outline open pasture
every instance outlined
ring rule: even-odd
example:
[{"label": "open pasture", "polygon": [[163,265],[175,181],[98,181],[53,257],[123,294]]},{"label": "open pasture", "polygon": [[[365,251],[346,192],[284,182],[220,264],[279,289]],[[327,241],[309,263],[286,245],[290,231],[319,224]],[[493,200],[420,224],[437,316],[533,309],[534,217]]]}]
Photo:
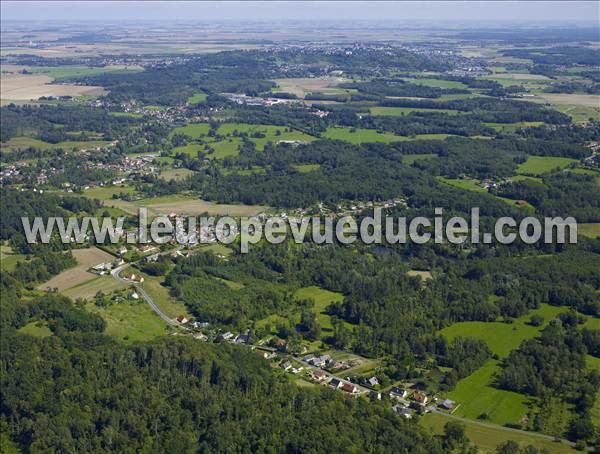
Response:
[{"label": "open pasture", "polygon": [[495,322],[478,322],[474,321],[464,322],[459,322],[443,329],[439,332],[449,341],[457,337],[469,337],[482,340],[487,344],[491,351],[502,358],[507,356],[511,351],[519,346],[523,340],[535,337],[539,334],[543,326],[537,327],[527,324],[532,315],[541,315],[544,319],[544,325],[561,313],[567,311],[566,307],[551,306],[543,303],[539,308],[531,311],[527,314],[514,320],[513,323]]},{"label": "open pasture", "polygon": [[517,173],[521,174],[540,175],[551,171],[557,168],[561,169],[565,168],[574,163],[579,162],[575,159],[562,157],[540,156],[530,156],[527,161],[521,164],[517,168]]},{"label": "open pasture", "polygon": [[370,108],[371,115],[378,116],[394,116],[407,115],[413,112],[423,112],[440,113],[444,113],[450,115],[456,115],[460,114],[460,111],[449,109],[416,108],[408,107],[396,107],[376,106]]},{"label": "open pasture", "polygon": [[331,322],[331,318],[326,312],[327,307],[332,303],[343,301],[343,295],[339,293],[329,291],[316,286],[311,286],[307,287],[301,288],[294,293],[294,297],[298,300],[310,300],[314,301],[314,306],[313,311],[315,312],[317,321],[323,330],[330,332],[333,328]]},{"label": "open pasture", "polygon": [[[509,440],[517,441],[521,448],[531,445],[550,454],[559,454],[574,453],[578,451],[563,443],[558,443],[545,437],[534,433],[516,432],[504,427],[490,425],[477,421],[471,421],[463,420],[462,422],[465,426],[466,434],[470,441],[476,445],[483,453],[495,453],[497,446]],[[434,413],[430,413],[423,416],[420,420],[420,424],[432,433],[441,435],[445,424],[453,419],[446,415]]]}]

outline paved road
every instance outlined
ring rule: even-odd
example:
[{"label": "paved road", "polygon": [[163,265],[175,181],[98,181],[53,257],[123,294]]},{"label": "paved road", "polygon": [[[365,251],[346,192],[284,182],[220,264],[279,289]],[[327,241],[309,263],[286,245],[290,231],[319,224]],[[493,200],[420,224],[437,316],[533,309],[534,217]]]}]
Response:
[{"label": "paved road", "polygon": [[[432,412],[440,415],[467,423],[489,428],[495,430],[501,430],[525,435],[539,437],[551,441],[555,441],[556,437],[551,436],[539,433],[512,428],[483,422],[446,413],[433,408]],[[173,319],[167,316],[156,304],[150,295],[138,284],[133,284],[135,289],[150,306],[156,314],[162,318],[167,324],[188,330],[188,328],[183,326]],[[111,274],[113,278],[127,285],[131,285],[132,283],[119,276],[121,272],[130,266],[130,264],[124,264],[112,270]],[[306,367],[313,370],[321,369],[306,362],[302,358],[287,354],[287,356],[302,364]],[[347,380],[323,370],[328,378],[336,378],[346,383]],[[361,385],[353,384],[358,387],[361,393],[367,393],[372,390]],[[573,447],[575,443],[569,441],[561,438],[561,442]],[[273,351],[275,349],[268,349]]]},{"label": "paved road", "polygon": [[[148,303],[155,313],[165,321],[168,325],[174,326],[183,327],[175,320],[166,315],[156,304],[150,295],[143,289],[141,285],[133,283],[137,293]],[[130,281],[123,279],[120,275],[121,272],[130,266],[129,264],[119,266],[111,271],[111,275],[117,280],[127,285],[133,284]]]}]

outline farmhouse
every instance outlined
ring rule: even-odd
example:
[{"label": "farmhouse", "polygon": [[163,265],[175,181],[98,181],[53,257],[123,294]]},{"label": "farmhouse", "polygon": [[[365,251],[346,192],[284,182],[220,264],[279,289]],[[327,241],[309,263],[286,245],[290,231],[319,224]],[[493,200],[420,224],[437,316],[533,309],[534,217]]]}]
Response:
[{"label": "farmhouse", "polygon": [[188,322],[190,320],[183,315],[179,315],[176,319],[180,324],[184,324]]},{"label": "farmhouse", "polygon": [[282,363],[281,362],[280,367],[286,371],[291,368],[292,368],[292,365],[290,361],[286,361]]}]

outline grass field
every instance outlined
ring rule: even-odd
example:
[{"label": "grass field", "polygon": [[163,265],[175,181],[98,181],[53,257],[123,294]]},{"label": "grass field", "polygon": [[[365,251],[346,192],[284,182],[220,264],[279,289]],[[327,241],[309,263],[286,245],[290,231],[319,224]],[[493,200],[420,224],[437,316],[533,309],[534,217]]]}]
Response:
[{"label": "grass field", "polygon": [[374,107],[371,107],[370,110],[371,115],[380,116],[392,116],[407,115],[413,112],[430,112],[445,113],[451,115],[456,115],[460,114],[460,111],[448,109],[417,108],[405,107],[393,107],[378,106]]},{"label": "grass field", "polygon": [[460,82],[440,79],[426,78],[407,78],[406,81],[415,84],[427,86],[431,87],[446,88],[451,88],[468,89],[467,85]]},{"label": "grass field", "polygon": [[596,238],[600,237],[600,223],[581,223],[577,225],[578,235],[586,236],[592,238]]},{"label": "grass field", "polygon": [[89,149],[108,145],[110,142],[101,140],[81,141],[65,141],[53,144],[40,140],[28,137],[13,137],[7,142],[2,144],[2,150],[9,151],[11,150],[22,149],[33,147],[44,150],[61,148],[66,150],[79,149]]},{"label": "grass field", "polygon": [[594,317],[589,317],[583,326],[587,328],[600,330],[600,318]]},{"label": "grass field", "polygon": [[128,194],[132,194],[136,191],[133,187],[126,185],[117,185],[115,186],[110,186],[96,187],[90,188],[84,191],[84,194],[86,197],[93,198],[100,200],[107,200],[112,199],[112,195],[117,195],[121,193]]},{"label": "grass field", "polygon": [[450,135],[445,134],[426,134],[413,136],[409,137],[405,136],[401,136],[390,133],[379,132],[373,129],[355,128],[354,131],[350,128],[340,127],[330,127],[321,136],[325,138],[335,140],[343,140],[354,144],[378,142],[389,143],[397,141],[415,140],[419,139],[424,140],[442,140]]},{"label": "grass field", "polygon": [[[460,189],[468,190],[478,192],[483,192],[488,193],[487,189],[480,186],[479,181],[474,179],[452,179],[440,176],[436,178],[441,182]],[[526,210],[530,212],[535,212],[535,208],[528,202],[523,205],[516,205],[517,201],[515,200],[498,196],[494,196],[499,200],[501,200],[506,203],[513,206]]]},{"label": "grass field", "polygon": [[169,181],[174,180],[182,180],[190,176],[195,174],[197,172],[184,168],[179,168],[175,169],[170,169],[161,171],[160,176],[161,179]]},{"label": "grass field", "polygon": [[62,291],[63,294],[75,300],[79,298],[86,299],[93,299],[96,294],[101,290],[104,294],[108,294],[114,291],[125,288],[125,284],[118,281],[110,276],[98,276],[89,280],[68,288]]},{"label": "grass field", "polygon": [[539,308],[531,311],[527,314],[514,320],[514,323],[492,322],[459,322],[443,329],[439,332],[449,341],[459,336],[466,337],[471,337],[482,340],[486,343],[493,353],[497,354],[502,358],[507,356],[510,351],[518,347],[523,340],[536,337],[544,326],[536,327],[527,324],[531,315],[541,315],[544,319],[544,325],[554,318],[559,314],[568,310],[564,307],[551,306],[543,303]]},{"label": "grass field", "polygon": [[38,289],[56,288],[61,291],[72,288],[97,277],[96,275],[89,272],[88,269],[92,266],[104,262],[110,262],[115,258],[107,253],[96,247],[89,247],[91,248],[76,249],[71,252],[77,261],[77,265],[64,271],[53,277],[48,281],[39,285]]},{"label": "grass field", "polygon": [[190,316],[184,304],[178,301],[169,295],[169,290],[160,283],[165,279],[161,277],[150,276],[142,273],[144,276],[143,288],[152,298],[160,309],[167,315],[172,318],[175,318],[180,315]]},{"label": "grass field", "polygon": [[339,302],[343,300],[343,295],[339,293],[333,292],[314,286],[309,286],[297,290],[293,296],[298,300],[303,300],[308,299],[314,301],[315,304],[313,309],[316,314],[316,318],[323,331],[330,333],[333,329],[331,322],[331,317],[325,312],[327,307],[334,302]]},{"label": "grass field", "polygon": [[527,161],[521,164],[517,168],[517,173],[523,174],[538,175],[549,172],[557,168],[562,169],[574,163],[578,162],[576,159],[560,157],[538,156],[530,156]]},{"label": "grass field", "polygon": [[187,103],[190,104],[197,104],[203,102],[207,99],[207,95],[202,92],[198,92],[200,93],[196,93],[192,96],[187,99]]},{"label": "grass field", "polygon": [[40,338],[51,336],[53,334],[45,322],[38,321],[34,321],[27,324],[19,329],[18,331],[23,334],[27,334],[35,337]]},{"label": "grass field", "polygon": [[437,154],[431,153],[421,153],[423,154],[418,154],[404,155],[402,158],[402,162],[405,164],[410,165],[419,160],[437,158],[438,156]]},{"label": "grass field", "polygon": [[545,123],[538,121],[521,121],[523,122],[511,123],[482,123],[486,126],[493,128],[497,132],[510,133],[514,133],[518,129],[523,128],[540,126]]},{"label": "grass field", "polygon": [[489,192],[480,185],[478,180],[472,179],[452,179],[444,177],[437,177],[438,180],[446,184],[462,189],[479,192]]},{"label": "grass field", "polygon": [[[198,215],[206,212],[211,215],[227,215],[236,217],[243,216],[252,216],[265,210],[268,207],[253,205],[242,205],[218,204],[201,200],[197,198],[176,195],[174,196],[160,197],[147,199],[143,199],[133,202],[135,203],[128,202],[135,210],[138,207],[147,207],[152,214],[169,214],[172,212],[179,214],[194,215]],[[117,204],[119,208],[124,204]]]},{"label": "grass field", "polygon": [[[490,360],[472,374],[459,382],[455,389],[447,394],[448,398],[456,401],[460,404],[455,413],[456,415],[474,419],[485,413],[491,422],[502,425],[508,423],[519,423],[520,419],[528,413],[530,405],[534,403],[529,397],[518,393],[497,389],[492,386],[494,376],[500,371],[500,362],[496,360]],[[560,313],[566,311],[566,307],[557,307],[544,304],[537,309],[532,311],[528,314],[514,320],[512,324],[497,322],[459,322],[439,331],[449,341],[458,336],[476,338],[484,341],[493,353],[497,354],[500,358],[504,358],[524,340],[536,337],[547,323]],[[535,314],[544,317],[543,326],[535,327],[527,324],[530,317]]]},{"label": "grass field", "polygon": [[320,168],[320,164],[301,164],[293,166],[295,169],[302,173],[306,173],[314,171],[319,169]]},{"label": "grass field", "polygon": [[459,381],[455,389],[445,395],[450,399],[460,404],[453,414],[471,419],[476,419],[483,414],[487,414],[489,421],[501,425],[508,423],[519,423],[522,417],[528,414],[531,398],[515,392],[498,389],[492,386],[495,376],[500,370],[500,363],[496,360],[490,360],[469,376]]},{"label": "grass field", "polygon": [[0,245],[0,269],[3,271],[13,271],[18,261],[25,260],[26,256],[22,254],[15,253],[11,247],[7,245]]},{"label": "grass field", "polygon": [[[189,144],[172,149],[174,153],[185,153],[195,157],[198,151],[203,151],[209,158],[222,159],[228,156],[237,156],[239,147],[242,143],[242,139],[236,133],[246,133],[249,140],[255,143],[257,149],[262,150],[267,142],[276,143],[280,141],[297,141],[310,142],[316,138],[299,131],[280,126],[268,125],[255,125],[239,123],[224,123],[218,128],[217,133],[224,138],[216,139],[207,135],[210,129],[209,125],[205,123],[199,124],[191,124],[174,129],[170,135],[178,133],[185,134],[202,142]],[[212,153],[207,151],[207,146],[213,149]],[[265,137],[253,137],[253,135],[260,135]]]},{"label": "grass field", "polygon": [[140,300],[135,301],[127,301],[116,303],[106,307],[99,307],[92,303],[86,304],[86,309],[92,312],[99,314],[107,323],[105,333],[118,339],[130,342],[150,340],[158,336],[165,334],[166,323],[154,313],[148,304]]},{"label": "grass field", "polygon": [[[549,440],[533,433],[532,434],[511,431],[504,428],[480,424],[476,422],[463,421],[466,430],[466,434],[472,443],[476,444],[483,453],[495,453],[497,446],[509,440],[516,441],[522,447],[532,445],[539,449],[544,449],[549,453],[554,454],[575,453],[576,451],[567,445]],[[431,433],[438,434],[442,434],[444,425],[453,419],[442,414],[428,413],[420,419],[420,424],[427,429]]]}]

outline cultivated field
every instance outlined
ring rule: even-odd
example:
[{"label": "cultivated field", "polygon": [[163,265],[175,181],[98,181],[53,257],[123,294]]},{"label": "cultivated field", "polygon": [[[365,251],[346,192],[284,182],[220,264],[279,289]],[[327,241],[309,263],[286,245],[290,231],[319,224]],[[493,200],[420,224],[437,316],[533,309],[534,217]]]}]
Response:
[{"label": "cultivated field", "polygon": [[66,290],[90,280],[97,276],[87,270],[92,266],[104,262],[112,261],[114,257],[107,253],[96,247],[90,247],[92,248],[76,249],[72,251],[73,255],[77,261],[77,266],[66,270],[55,276],[48,281],[38,286],[39,289],[56,288],[60,291]]},{"label": "cultivated field", "polygon": [[320,77],[318,78],[301,78],[275,79],[274,81],[279,87],[273,91],[285,92],[294,94],[299,98],[304,98],[308,93],[317,92],[328,94],[336,94],[345,93],[346,91],[336,87],[340,84],[351,80],[340,77]]},{"label": "cultivated field", "polygon": [[51,84],[53,78],[49,76],[41,74],[24,75],[22,74],[11,74],[7,75],[3,75],[1,79],[0,99],[5,100],[37,100],[41,97],[56,96],[99,96],[106,93],[102,87],[96,86],[85,86],[69,84]]},{"label": "cultivated field", "polygon": [[191,198],[180,196],[169,196],[149,199],[142,199],[135,202],[127,202],[116,200],[111,200],[106,202],[107,206],[117,201],[116,206],[123,209],[125,211],[137,213],[137,207],[147,207],[151,214],[168,214],[173,213],[187,215],[198,215],[203,213],[207,213],[211,215],[227,215],[236,217],[243,216],[252,216],[264,211],[267,207],[255,205],[242,205],[220,204],[205,201],[195,198]]},{"label": "cultivated field", "polygon": [[92,299],[100,290],[105,294],[113,293],[111,292],[125,288],[125,284],[122,283],[110,276],[99,276],[95,277],[92,277],[92,279],[78,284],[61,291],[64,295],[69,297],[74,300],[79,298],[86,299]]},{"label": "cultivated field", "polygon": [[577,225],[578,231],[578,235],[586,236],[592,238],[596,238],[600,237],[600,223],[581,223]]}]

